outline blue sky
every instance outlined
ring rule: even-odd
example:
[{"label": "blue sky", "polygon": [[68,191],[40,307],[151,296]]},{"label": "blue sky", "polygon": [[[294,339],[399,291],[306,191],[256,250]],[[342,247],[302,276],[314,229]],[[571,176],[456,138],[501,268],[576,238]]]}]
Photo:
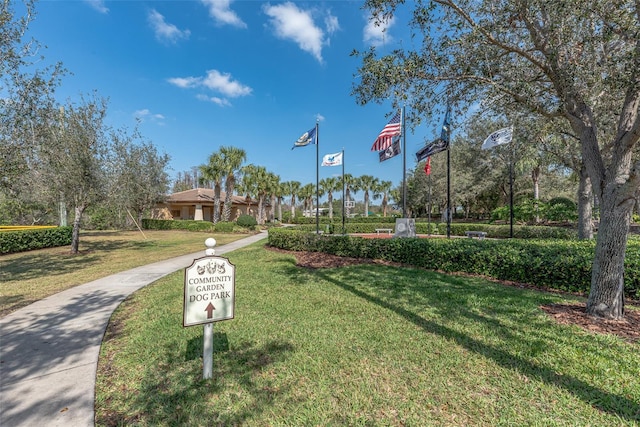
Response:
[{"label": "blue sky", "polygon": [[[247,152],[247,162],[263,166],[280,176],[281,181],[297,180],[303,184],[316,182],[316,146],[291,149],[295,140],[319,121],[319,163],[323,155],[345,150],[345,172],[357,176],[367,174],[399,184],[402,178],[402,155],[380,163],[377,152],[370,152],[371,145],[389,119],[390,103],[359,106],[350,94],[359,61],[348,54],[354,49],[362,50],[373,44],[385,50],[409,43],[406,23],[397,18],[388,24],[385,33],[369,24],[361,1],[335,1],[289,2],[196,0],[188,1],[42,1],[37,4],[37,14],[29,33],[48,48],[42,52],[48,62],[60,61],[73,74],[65,77],[57,93],[59,101],[75,100],[94,91],[109,99],[109,125],[133,129],[137,117],[143,135],[171,157],[170,176],[207,162],[209,155],[223,145],[241,147]],[[407,169],[415,167],[415,152],[439,133],[439,123],[421,127],[407,134]],[[319,167],[319,178],[341,175],[341,167]]]}]

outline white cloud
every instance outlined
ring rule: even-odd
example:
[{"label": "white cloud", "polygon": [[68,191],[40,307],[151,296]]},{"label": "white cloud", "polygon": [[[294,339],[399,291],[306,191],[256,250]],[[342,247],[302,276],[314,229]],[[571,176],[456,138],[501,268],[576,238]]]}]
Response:
[{"label": "white cloud", "polygon": [[229,8],[233,0],[200,0],[208,9],[210,17],[214,19],[219,24],[225,24],[241,28],[246,28],[247,26],[234,11]]},{"label": "white cloud", "polygon": [[[299,9],[293,2],[288,2],[272,6],[270,5],[264,5],[264,11],[271,19],[271,23],[275,31],[275,35],[281,39],[294,41],[302,50],[310,53],[320,62],[322,62],[322,47],[324,43],[324,34],[322,30],[314,24],[310,11],[306,11]],[[337,18],[333,24],[337,25]]]},{"label": "white cloud", "polygon": [[148,13],[148,20],[155,34],[156,39],[164,42],[175,43],[180,39],[186,39],[190,36],[190,32],[188,29],[183,31],[179,29],[174,25],[166,22],[164,16],[162,15],[154,9]]},{"label": "white cloud", "polygon": [[[232,78],[231,74],[227,73],[223,73],[217,70],[208,70],[206,76],[198,77],[183,77],[169,78],[167,81],[175,86],[186,89],[193,88],[204,88],[221,94],[230,98],[235,98],[250,95],[252,92],[252,88],[243,84]],[[199,94],[195,97],[202,100],[210,101],[222,106],[227,106],[231,105],[227,99]]]},{"label": "white cloud", "polygon": [[218,91],[227,96],[232,97],[236,97],[245,96],[251,94],[252,90],[250,87],[243,85],[236,80],[232,80],[230,73],[222,73],[216,70],[209,70],[206,77],[203,79],[202,84],[207,88]]},{"label": "white cloud", "polygon": [[181,78],[183,77],[178,77],[176,78],[169,78],[168,81],[172,84],[179,87],[183,88],[187,88],[196,87],[198,86],[201,80],[201,78],[197,77],[189,77]]},{"label": "white cloud", "polygon": [[164,115],[160,114],[153,114],[150,110],[146,109],[142,109],[134,112],[133,115],[134,117],[142,122],[149,120],[160,125],[164,125],[164,121],[165,119]]},{"label": "white cloud", "polygon": [[210,97],[206,95],[202,94],[197,94],[196,98],[203,101],[211,102],[223,107],[230,106],[232,105],[228,100],[224,98],[215,97]]},{"label": "white cloud", "polygon": [[327,31],[329,34],[333,34],[335,32],[340,29],[338,18],[330,14],[325,18],[325,27]]},{"label": "white cloud", "polygon": [[84,0],[86,3],[99,12],[105,14],[109,12],[109,9],[105,6],[104,1],[105,0]]},{"label": "white cloud", "polygon": [[363,38],[364,42],[376,46],[390,43],[393,39],[388,32],[395,22],[395,18],[378,20],[374,17],[369,19],[368,22],[363,31]]}]

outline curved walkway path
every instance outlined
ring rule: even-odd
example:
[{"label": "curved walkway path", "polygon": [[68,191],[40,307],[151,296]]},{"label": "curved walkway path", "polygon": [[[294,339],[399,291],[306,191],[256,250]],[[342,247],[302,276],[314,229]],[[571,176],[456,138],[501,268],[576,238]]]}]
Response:
[{"label": "curved walkway path", "polygon": [[[129,294],[171,273],[189,266],[197,258],[204,257],[204,248],[199,252],[131,269],[69,289],[41,300],[0,319],[0,427],[29,426],[52,426],[81,427],[94,425],[95,382],[98,358],[102,339],[112,313]],[[266,238],[265,232],[214,248],[217,256]]]}]

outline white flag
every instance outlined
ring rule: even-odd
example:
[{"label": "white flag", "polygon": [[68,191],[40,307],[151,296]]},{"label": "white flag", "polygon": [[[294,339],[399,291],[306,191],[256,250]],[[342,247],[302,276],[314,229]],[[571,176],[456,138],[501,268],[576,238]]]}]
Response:
[{"label": "white flag", "polygon": [[484,141],[482,145],[481,149],[489,149],[499,145],[510,143],[512,139],[513,127],[508,127],[496,131],[489,135]]},{"label": "white flag", "polygon": [[342,152],[337,153],[333,154],[328,154],[323,157],[322,166],[337,166],[342,165]]}]

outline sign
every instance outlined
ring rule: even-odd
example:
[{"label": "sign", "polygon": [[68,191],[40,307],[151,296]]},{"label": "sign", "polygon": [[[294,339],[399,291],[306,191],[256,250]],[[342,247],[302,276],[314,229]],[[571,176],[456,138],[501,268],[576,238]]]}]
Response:
[{"label": "sign", "polygon": [[234,319],[235,293],[235,266],[229,262],[226,258],[214,256],[206,256],[202,258],[195,259],[191,265],[185,269],[184,298],[184,310],[183,327],[209,323],[222,320]]},{"label": "sign", "polygon": [[415,219],[411,218],[396,218],[395,231],[394,237],[416,237],[415,228]]}]

